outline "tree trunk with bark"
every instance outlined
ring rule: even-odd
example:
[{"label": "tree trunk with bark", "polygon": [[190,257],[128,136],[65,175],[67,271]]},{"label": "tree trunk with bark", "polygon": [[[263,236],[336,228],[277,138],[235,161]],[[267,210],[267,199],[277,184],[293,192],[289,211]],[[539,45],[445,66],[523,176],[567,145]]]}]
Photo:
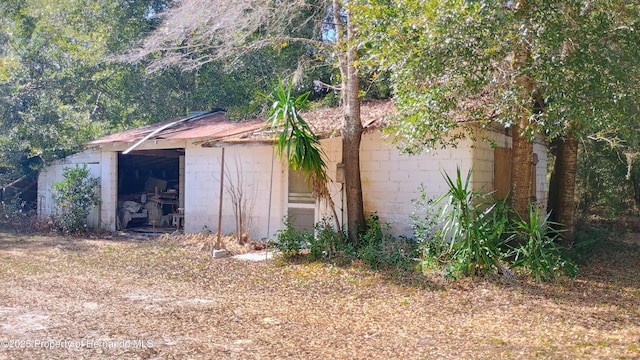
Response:
[{"label": "tree trunk with bark", "polygon": [[[534,98],[534,87],[532,79],[524,70],[531,56],[530,39],[531,33],[526,30],[529,26],[526,20],[521,30],[523,38],[518,40],[514,47],[515,51],[512,71],[520,74],[515,78],[520,94],[520,98],[525,100],[524,104],[529,100],[530,108],[521,105],[517,120],[512,129],[512,157],[511,162],[512,166],[511,201],[512,208],[524,219],[528,219],[529,209],[531,205],[532,185],[533,142],[529,133],[530,125],[530,115],[533,110]],[[525,20],[531,4],[524,0],[515,3],[516,15]]]},{"label": "tree trunk with bark", "polygon": [[555,159],[554,166],[550,180],[549,191],[548,209],[551,213],[551,220],[560,224],[559,227],[562,232],[561,244],[567,247],[571,247],[575,239],[575,230],[576,226],[575,211],[575,189],[577,169],[578,145],[578,139],[572,135],[568,135],[563,139],[556,140]]},{"label": "tree trunk with bark", "polygon": [[357,243],[359,239],[359,233],[365,230],[365,221],[361,180],[359,151],[361,140],[362,130],[362,126],[359,119],[360,105],[356,95],[355,102],[346,106],[345,121],[342,134],[342,144],[343,148],[342,157],[342,161],[344,165],[347,215],[347,227],[348,239],[353,243]]},{"label": "tree trunk with bark", "polygon": [[333,13],[336,29],[338,46],[343,48],[344,52],[338,51],[339,68],[342,76],[342,106],[344,110],[344,117],[342,129],[342,161],[344,165],[347,218],[347,233],[349,241],[355,244],[359,241],[359,233],[365,229],[365,221],[360,169],[360,146],[363,129],[360,116],[360,103],[359,94],[360,88],[358,72],[356,67],[357,53],[355,46],[352,42],[354,35],[353,25],[347,20],[346,24],[342,24],[340,1],[333,0]]},{"label": "tree trunk with bark", "polygon": [[533,150],[533,143],[526,134],[522,134],[521,130],[526,123],[523,124],[521,119],[521,123],[513,127],[512,140],[512,159],[511,157],[512,169],[511,194],[510,193],[511,204],[514,210],[524,219],[528,219],[529,209],[531,202]]}]

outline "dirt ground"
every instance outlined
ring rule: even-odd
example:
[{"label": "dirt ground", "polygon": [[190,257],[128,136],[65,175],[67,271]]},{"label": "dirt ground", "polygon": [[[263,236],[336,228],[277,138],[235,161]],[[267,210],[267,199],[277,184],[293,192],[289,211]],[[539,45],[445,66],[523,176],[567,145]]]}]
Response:
[{"label": "dirt ground", "polygon": [[256,262],[227,258],[213,260],[201,248],[202,239],[183,237],[164,237],[156,239],[106,238],[69,239],[60,237],[24,236],[0,233],[0,359],[313,359],[640,359],[640,246],[635,235],[620,241],[616,239],[599,251],[576,279],[565,279],[549,284],[539,284],[523,279],[508,282],[488,279],[469,279],[450,283],[437,276],[419,276],[390,272],[375,272],[356,265],[340,266],[318,263],[285,263],[277,258]]}]

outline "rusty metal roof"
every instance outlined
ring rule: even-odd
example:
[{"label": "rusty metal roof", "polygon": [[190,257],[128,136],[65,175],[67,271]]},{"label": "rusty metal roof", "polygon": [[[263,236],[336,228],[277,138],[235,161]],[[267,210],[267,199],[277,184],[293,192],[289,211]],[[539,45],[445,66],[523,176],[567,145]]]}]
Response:
[{"label": "rusty metal roof", "polygon": [[[308,123],[315,134],[320,138],[328,138],[341,135],[342,123],[344,119],[344,113],[342,107],[323,107],[300,112],[304,120]],[[372,100],[366,101],[361,104],[361,121],[365,130],[378,129],[384,127],[392,115],[396,113],[396,109],[391,100]],[[212,139],[204,142],[202,146],[215,146],[216,143],[268,143],[273,141],[274,137],[273,131],[269,127],[262,128],[236,136],[229,136],[223,139]]]},{"label": "rusty metal roof", "polygon": [[211,140],[220,139],[231,136],[236,136],[257,130],[263,127],[263,122],[257,119],[237,122],[227,120],[223,112],[214,112],[196,116],[170,119],[165,121],[136,128],[110,135],[100,139],[89,142],[88,145],[99,145],[118,142],[131,143],[139,141],[152,134],[154,135],[150,139],[166,139],[170,140],[189,139],[207,139]]},{"label": "rusty metal roof", "polygon": [[[224,112],[215,112],[189,117],[176,118],[110,135],[86,144],[92,146],[119,142],[134,144],[145,140],[166,139],[189,139],[200,140],[206,146],[211,146],[216,143],[255,142],[272,142],[274,133],[269,128],[265,128],[265,119],[253,119],[242,121],[231,121],[226,118]],[[344,118],[342,107],[324,107],[302,112],[300,113],[318,137],[323,138],[339,136],[342,122]],[[361,103],[361,119],[364,127],[369,129],[383,127],[390,115],[395,112],[395,108],[390,100],[376,100]]]}]

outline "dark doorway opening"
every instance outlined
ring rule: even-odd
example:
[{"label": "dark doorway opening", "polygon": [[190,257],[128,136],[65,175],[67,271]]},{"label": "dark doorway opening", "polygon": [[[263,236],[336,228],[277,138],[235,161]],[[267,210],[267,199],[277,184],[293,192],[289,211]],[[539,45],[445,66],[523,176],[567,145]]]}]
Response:
[{"label": "dark doorway opening", "polygon": [[118,156],[118,221],[120,229],[151,228],[179,228],[182,224],[181,193],[181,159],[184,155],[184,149],[143,150],[133,151],[125,155],[121,153]]}]

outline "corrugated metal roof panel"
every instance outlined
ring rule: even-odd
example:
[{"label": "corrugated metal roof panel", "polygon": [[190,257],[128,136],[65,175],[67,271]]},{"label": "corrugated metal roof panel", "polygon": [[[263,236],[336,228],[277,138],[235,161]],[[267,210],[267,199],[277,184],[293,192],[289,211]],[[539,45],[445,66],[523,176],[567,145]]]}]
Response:
[{"label": "corrugated metal roof panel", "polygon": [[263,126],[261,121],[255,120],[238,122],[228,121],[223,112],[218,112],[192,117],[176,118],[110,135],[100,139],[89,142],[88,145],[98,145],[118,142],[131,143],[138,141],[167,125],[174,123],[176,124],[160,131],[149,139],[198,139],[200,138],[213,140],[230,136],[238,135],[259,129]]},{"label": "corrugated metal roof panel", "polygon": [[[307,111],[300,112],[301,116],[310,126],[315,134],[320,138],[329,138],[335,136],[340,136],[344,114],[342,107],[323,107]],[[390,100],[370,100],[361,103],[361,121],[365,130],[378,129],[384,127],[387,123],[392,115],[396,113],[395,107]],[[215,146],[219,143],[267,143],[273,141],[274,135],[269,127],[239,136],[229,136],[222,139],[213,139],[204,141],[203,146]]]},{"label": "corrugated metal roof panel", "polygon": [[[189,117],[176,118],[114,134],[88,143],[88,145],[99,145],[118,142],[125,143],[135,143],[147,137],[151,140],[156,139],[199,139],[204,143],[210,145],[217,142],[270,142],[273,138],[272,132],[264,127],[264,119],[256,119],[236,122],[227,120],[223,111]],[[325,107],[302,112],[300,113],[318,137],[325,138],[340,134],[341,125],[344,118],[342,107]],[[390,99],[362,102],[361,115],[362,124],[366,128],[376,128],[384,126],[389,116],[396,111]]]}]

